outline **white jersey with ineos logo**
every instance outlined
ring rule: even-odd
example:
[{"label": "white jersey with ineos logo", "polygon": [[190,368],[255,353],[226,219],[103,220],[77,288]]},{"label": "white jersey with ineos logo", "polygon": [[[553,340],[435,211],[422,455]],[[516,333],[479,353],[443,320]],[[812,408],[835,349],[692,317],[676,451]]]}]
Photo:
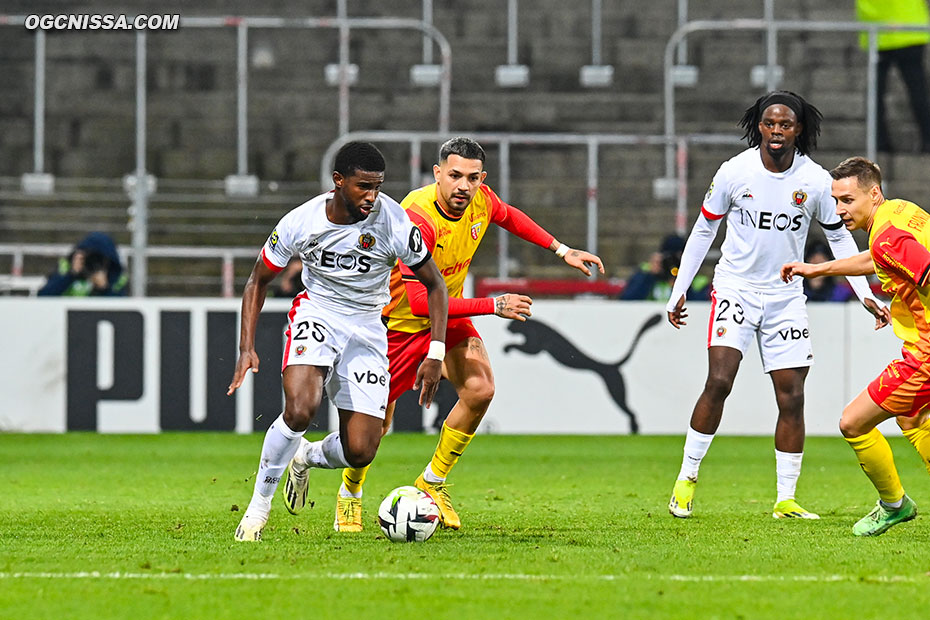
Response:
[{"label": "white jersey with ineos logo", "polygon": [[723,163],[717,172],[703,202],[702,213],[709,221],[718,220],[726,216],[727,228],[725,239],[721,249],[722,255],[715,269],[715,280],[772,292],[802,290],[802,278],[795,278],[788,284],[780,279],[780,269],[785,263],[803,260],[805,245],[811,221],[816,220],[827,229],[837,229],[843,225],[835,210],[836,203],[831,195],[831,177],[825,169],[806,156],[796,153],[791,167],[783,173],[771,172],[764,167],[759,148],[750,148]]},{"label": "white jersey with ineos logo", "polygon": [[389,275],[398,258],[415,270],[430,257],[417,227],[412,224],[405,211],[397,202],[385,194],[380,193],[367,219],[351,224],[333,224],[326,216],[326,202],[333,194],[329,192],[313,198],[289,212],[279,222],[262,249],[261,257],[269,268],[277,272],[283,269],[293,255],[298,255],[303,263],[302,282],[312,303],[341,312],[379,312],[389,300]]}]

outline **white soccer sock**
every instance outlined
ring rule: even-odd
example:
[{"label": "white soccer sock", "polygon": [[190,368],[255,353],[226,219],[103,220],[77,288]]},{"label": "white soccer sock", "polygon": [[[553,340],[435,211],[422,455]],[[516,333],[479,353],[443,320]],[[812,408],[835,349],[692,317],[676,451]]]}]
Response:
[{"label": "white soccer sock", "polygon": [[309,463],[307,461],[307,456],[310,444],[310,442],[305,437],[301,437],[298,448],[293,458],[294,463],[298,471],[302,471],[310,467]]},{"label": "white soccer sock", "polygon": [[284,421],[282,413],[270,426],[265,436],[252,499],[246,512],[250,516],[267,516],[270,510],[270,503],[282,475],[287,465],[297,450],[304,431],[295,431],[289,428]]},{"label": "white soccer sock", "polygon": [[445,481],[445,479],[438,476],[434,473],[431,467],[431,463],[428,463],[423,473],[424,479],[427,483],[436,484],[441,483]]},{"label": "white soccer sock", "polygon": [[343,482],[340,487],[338,494],[340,497],[347,498],[361,498],[363,494],[361,490],[357,493],[352,493],[347,490]]},{"label": "white soccer sock", "polygon": [[904,498],[902,495],[902,498],[894,502],[887,502],[880,500],[881,503],[884,507],[892,509],[900,509],[903,504]]},{"label": "white soccer sock", "polygon": [[775,449],[776,463],[777,487],[777,502],[795,498],[796,488],[801,469],[803,453],[794,453],[782,452]]},{"label": "white soccer sock", "polygon": [[314,442],[308,442],[302,451],[301,458],[311,467],[330,469],[335,469],[348,467],[352,467],[347,461],[343,449],[339,432],[333,432],[328,435],[322,440]]},{"label": "white soccer sock", "polygon": [[678,480],[697,480],[700,466],[702,460],[707,453],[715,435],[700,433],[689,426],[683,451],[684,454],[681,468],[678,476]]}]

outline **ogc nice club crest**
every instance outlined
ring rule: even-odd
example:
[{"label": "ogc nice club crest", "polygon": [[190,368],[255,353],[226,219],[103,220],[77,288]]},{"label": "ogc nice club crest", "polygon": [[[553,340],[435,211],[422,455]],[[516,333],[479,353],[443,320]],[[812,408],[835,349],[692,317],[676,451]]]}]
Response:
[{"label": "ogc nice club crest", "polygon": [[365,250],[369,250],[376,244],[376,240],[371,234],[367,233],[363,233],[358,240],[358,248]]}]

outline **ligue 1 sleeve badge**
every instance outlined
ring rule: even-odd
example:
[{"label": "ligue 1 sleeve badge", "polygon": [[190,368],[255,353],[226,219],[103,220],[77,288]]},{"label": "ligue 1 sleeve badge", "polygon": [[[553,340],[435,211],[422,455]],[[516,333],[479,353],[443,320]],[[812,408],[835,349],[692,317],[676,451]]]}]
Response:
[{"label": "ligue 1 sleeve badge", "polygon": [[376,244],[376,240],[371,234],[366,232],[360,235],[358,241],[358,245],[357,247],[363,250],[370,250]]}]

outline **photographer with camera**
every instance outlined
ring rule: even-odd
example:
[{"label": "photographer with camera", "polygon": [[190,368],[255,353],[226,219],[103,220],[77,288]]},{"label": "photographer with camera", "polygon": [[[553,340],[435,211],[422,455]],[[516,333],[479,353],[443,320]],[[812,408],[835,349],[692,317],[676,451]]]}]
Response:
[{"label": "photographer with camera", "polygon": [[[677,273],[685,243],[685,239],[677,235],[668,235],[663,240],[659,250],[651,255],[650,260],[642,265],[629,279],[620,297],[621,300],[666,300],[671,293]],[[709,288],[709,279],[705,277],[697,277],[692,285],[692,289],[688,295],[689,299],[708,299],[707,292]]]},{"label": "photographer with camera", "polygon": [[107,234],[95,232],[85,237],[75,248],[69,256],[60,260],[58,270],[50,275],[44,287],[38,291],[38,296],[122,296],[126,294],[127,280],[114,242]]}]

